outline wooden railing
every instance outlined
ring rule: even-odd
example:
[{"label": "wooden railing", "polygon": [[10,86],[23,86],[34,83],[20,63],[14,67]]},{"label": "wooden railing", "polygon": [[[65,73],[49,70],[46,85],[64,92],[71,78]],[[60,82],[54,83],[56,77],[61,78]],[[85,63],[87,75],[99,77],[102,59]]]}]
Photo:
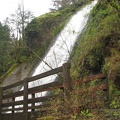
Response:
[{"label": "wooden railing", "polygon": [[[39,113],[38,110],[39,110],[42,112],[40,108],[47,107],[49,106],[49,103],[46,101],[49,101],[58,97],[66,96],[69,100],[70,96],[70,93],[72,89],[72,85],[73,86],[77,84],[81,84],[92,81],[96,79],[106,78],[105,74],[100,74],[88,77],[89,78],[85,78],[82,80],[77,80],[71,81],[70,74],[70,65],[69,63],[65,63],[64,65],[60,67],[49,71],[32,77],[24,79],[24,80],[13,84],[5,87],[0,87],[0,120],[9,120],[7,119],[14,120],[35,120]],[[39,79],[47,77],[51,75],[57,74],[59,73],[63,73],[61,74],[60,74],[62,79],[58,81],[56,81],[46,84],[38,86],[31,88],[28,87],[28,84],[36,80],[41,80]],[[35,94],[38,93],[46,91],[50,91],[52,90],[59,89],[62,88],[64,92],[64,94],[58,93],[59,94],[50,95],[39,97],[35,97]],[[12,93],[9,93],[8,91],[11,89],[13,89],[18,86],[24,86],[24,88],[23,90]],[[98,90],[107,90],[108,87],[106,83],[104,85],[98,88]],[[23,99],[19,101],[15,100],[16,97],[20,97],[21,95],[23,98]],[[36,105],[36,103],[40,103],[40,105]],[[31,95],[31,98],[28,97],[28,95]],[[22,107],[17,107],[17,106],[21,106]],[[9,102],[7,101],[9,98]],[[32,119],[31,117],[32,115]],[[7,94],[6,92],[7,91]],[[31,112],[28,112],[29,111]]]},{"label": "wooden railing", "polygon": [[[24,80],[13,84],[5,87],[0,87],[0,120],[6,120],[7,112],[10,115],[9,113],[17,113],[15,112],[19,111],[23,113],[21,117],[20,116],[20,120],[25,119],[23,120],[28,120],[29,118],[28,112],[29,110],[34,111],[39,108],[42,107],[46,106],[46,104],[44,105],[35,106],[35,103],[49,101],[51,99],[53,99],[60,95],[60,94],[44,96],[42,97],[35,97],[35,94],[41,92],[48,91],[61,88],[64,88],[65,95],[68,96],[70,91],[69,90],[71,86],[70,81],[70,65],[69,63],[65,63],[63,66],[49,71],[32,77],[24,79]],[[51,83],[46,84],[31,88],[28,87],[29,82],[32,82],[36,80],[56,74],[60,73],[61,71],[62,73],[62,78],[64,78],[60,81],[55,81]],[[18,91],[17,92],[4,94],[5,93],[7,93],[4,91],[7,91],[16,87],[18,86],[24,86],[24,90]],[[17,97],[23,97],[23,100],[17,101],[15,101],[16,96]],[[8,99],[12,101],[9,102],[3,102]],[[17,118],[14,117],[15,120],[19,120],[18,115]],[[28,95],[31,95],[31,97],[29,100]],[[18,107],[17,109],[17,106],[21,106],[21,105],[24,107]],[[30,106],[27,104],[31,104]],[[12,119],[12,115],[11,118],[8,119]]]}]

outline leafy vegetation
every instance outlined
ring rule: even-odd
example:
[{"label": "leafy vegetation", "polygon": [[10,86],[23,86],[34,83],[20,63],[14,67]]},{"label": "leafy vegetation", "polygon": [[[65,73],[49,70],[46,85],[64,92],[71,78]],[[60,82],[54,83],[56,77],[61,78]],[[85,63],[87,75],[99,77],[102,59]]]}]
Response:
[{"label": "leafy vegetation", "polygon": [[11,60],[10,54],[10,50],[8,50],[10,45],[10,42],[11,40],[9,36],[10,34],[9,30],[10,31],[8,26],[6,25],[2,25],[0,22],[0,75],[1,75],[6,71],[8,66],[9,66],[10,62],[9,60]]},{"label": "leafy vegetation", "polygon": [[[34,60],[35,59],[39,60],[38,59],[43,56],[48,47],[53,40],[55,36],[59,33],[71,16],[76,11],[80,8],[83,3],[82,4],[78,4],[66,6],[66,8],[64,9],[59,10],[55,12],[48,13],[39,17],[35,18],[28,24],[26,28],[25,29],[26,24],[24,25],[24,21],[21,21],[21,22],[24,27],[22,31],[21,28],[17,31],[17,35],[19,34],[20,36],[15,37],[15,35],[10,36],[10,31],[7,33],[9,34],[8,39],[5,35],[7,42],[11,37],[11,42],[9,42],[8,48],[4,45],[3,44],[2,46],[3,42],[1,42],[2,47],[0,49],[1,55],[2,57],[0,58],[3,62],[3,54],[5,55],[4,60],[4,66],[3,68],[3,63],[0,64],[0,75],[2,79],[11,74],[13,70],[19,65],[26,62],[30,62]],[[18,11],[19,13],[19,9],[23,9],[24,6],[20,6],[19,4],[18,9],[17,13]],[[15,20],[12,21],[17,23],[15,24],[18,24],[18,20],[15,19],[17,18],[10,18]],[[10,21],[7,18],[6,20],[6,21],[7,26]],[[20,17],[18,13],[17,14],[13,14],[13,17],[19,16]],[[27,11],[21,11],[23,15],[24,13],[25,12],[29,12]],[[2,49],[4,46],[4,52]],[[84,2],[84,4],[86,3],[88,2]],[[2,32],[0,33],[1,35],[2,33]],[[8,50],[10,51],[8,52],[7,50]],[[15,66],[17,66],[16,67],[12,67]],[[29,15],[28,13],[27,15]],[[6,53],[5,51],[6,49]],[[25,19],[26,21],[26,18]],[[9,29],[9,26],[8,27]],[[22,36],[24,37],[21,37]],[[8,57],[7,55],[8,54]]]},{"label": "leafy vegetation", "polygon": [[92,1],[90,0],[52,0],[53,8],[50,10],[54,11],[60,9],[65,9],[66,6],[70,6],[71,4],[74,5],[82,5],[86,4],[86,2]]},{"label": "leafy vegetation", "polygon": [[[73,63],[72,70],[72,76],[74,79],[77,78],[81,78],[87,76],[91,74],[97,74],[95,73],[105,72],[109,77],[109,87],[113,89],[110,90],[111,95],[113,92],[114,94],[116,90],[118,91],[120,90],[119,86],[120,87],[120,61],[120,35],[120,10],[118,1],[114,1],[112,0],[109,2],[105,1],[99,1],[97,6],[93,9],[89,22],[86,29],[84,33],[80,38],[77,45],[76,45],[72,59],[75,64],[75,66]],[[78,69],[76,69],[76,66],[78,66]]]}]

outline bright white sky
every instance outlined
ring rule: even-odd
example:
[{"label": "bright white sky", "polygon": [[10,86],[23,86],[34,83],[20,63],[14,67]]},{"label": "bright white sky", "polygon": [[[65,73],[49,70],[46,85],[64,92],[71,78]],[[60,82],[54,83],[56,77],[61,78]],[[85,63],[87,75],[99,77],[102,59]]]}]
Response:
[{"label": "bright white sky", "polygon": [[[28,9],[34,13],[34,16],[38,16],[47,12],[49,12],[49,8],[51,8],[51,0],[24,0],[24,4],[25,10],[27,9],[28,11]],[[3,19],[4,21],[7,16],[8,18],[10,14],[15,13],[16,8],[17,9],[19,2],[20,4],[22,0],[0,0],[0,21],[3,22]]]}]

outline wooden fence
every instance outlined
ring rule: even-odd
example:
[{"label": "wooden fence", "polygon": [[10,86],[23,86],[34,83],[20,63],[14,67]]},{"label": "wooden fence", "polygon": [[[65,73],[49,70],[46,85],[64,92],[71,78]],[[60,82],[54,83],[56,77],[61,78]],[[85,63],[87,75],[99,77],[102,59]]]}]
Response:
[{"label": "wooden fence", "polygon": [[[0,120],[9,120],[7,119],[14,120],[36,120],[36,119],[39,115],[40,112],[45,112],[40,110],[42,108],[50,105],[46,102],[49,101],[51,101],[50,100],[60,96],[61,98],[61,94],[57,94],[44,96],[40,97],[35,97],[35,94],[40,92],[49,91],[62,88],[64,89],[64,95],[69,98],[70,96],[71,89],[73,85],[78,84],[86,83],[87,82],[92,81],[95,79],[99,79],[107,77],[104,75],[106,74],[100,74],[89,77],[82,80],[71,81],[70,74],[70,65],[69,63],[62,64],[64,65],[60,67],[49,71],[32,77],[24,79],[24,80],[13,84],[5,87],[0,87]],[[29,83],[39,79],[47,77],[51,75],[58,74],[58,73],[62,73],[62,79],[59,81],[54,81],[54,82],[43,85],[38,86],[31,88],[27,87]],[[24,88],[23,90],[12,93],[7,92],[7,95],[6,92],[7,91],[16,87],[18,86],[24,86]],[[98,90],[107,90],[107,84],[103,84],[105,85],[99,86]],[[23,98],[22,100],[16,101],[14,98],[22,96]],[[43,104],[37,105],[35,104],[40,102]],[[9,99],[11,101],[7,102],[5,101]],[[31,95],[31,98],[28,97],[28,95]],[[22,107],[17,107],[17,106],[21,106]]]},{"label": "wooden fence", "polygon": [[[57,68],[44,73],[40,74],[39,75],[24,79],[24,80],[13,84],[5,87],[0,87],[0,120],[9,120],[7,119],[14,120],[32,120],[30,119],[35,120],[38,115],[39,112],[35,110],[37,109],[46,106],[46,104],[44,105],[39,105],[35,106],[35,103],[48,101],[51,99],[53,99],[60,95],[59,94],[55,95],[50,95],[42,97],[39,97],[35,98],[35,94],[41,92],[48,91],[60,88],[64,88],[65,95],[69,97],[70,93],[69,95],[71,84],[70,73],[70,65],[69,63],[65,63],[62,67]],[[51,75],[57,74],[59,73],[62,72],[62,74],[63,80],[59,81],[55,81],[51,83],[46,84],[31,88],[28,88],[28,85],[29,83],[42,78],[47,77]],[[18,86],[24,86],[24,90],[15,92],[16,93],[10,93],[4,94],[5,92],[6,91],[16,87]],[[16,99],[14,98],[22,96],[23,98],[23,100],[17,101],[14,100]],[[3,102],[8,99],[12,100],[9,102]],[[28,95],[30,95],[32,96],[29,100]],[[22,105],[22,107],[17,107],[15,106],[19,106]],[[28,112],[29,110],[33,112]],[[31,106],[27,105],[30,104],[31,104]],[[20,113],[16,112],[19,111]],[[32,118],[30,117],[33,116]]]}]

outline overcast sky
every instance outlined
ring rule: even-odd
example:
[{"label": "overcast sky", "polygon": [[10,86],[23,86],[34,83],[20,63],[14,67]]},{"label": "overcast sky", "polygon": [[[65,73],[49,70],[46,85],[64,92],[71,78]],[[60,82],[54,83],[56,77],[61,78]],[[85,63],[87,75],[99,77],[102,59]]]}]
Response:
[{"label": "overcast sky", "polygon": [[[34,16],[38,16],[47,12],[49,12],[49,8],[51,7],[51,0],[24,0],[24,4],[25,10],[27,9],[28,11],[28,9],[32,11],[34,14]],[[13,12],[17,9],[19,2],[20,4],[22,0],[0,0],[0,21],[3,22],[3,19],[4,21],[7,16],[8,18],[10,14],[15,13]]]}]

